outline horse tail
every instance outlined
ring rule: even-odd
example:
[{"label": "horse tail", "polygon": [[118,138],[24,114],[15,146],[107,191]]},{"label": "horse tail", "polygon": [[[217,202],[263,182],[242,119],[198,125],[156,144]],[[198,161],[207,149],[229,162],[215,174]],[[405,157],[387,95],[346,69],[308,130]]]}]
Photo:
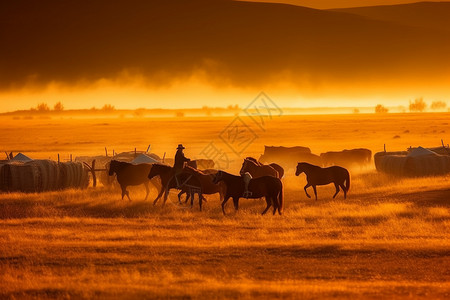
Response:
[{"label": "horse tail", "polygon": [[350,175],[348,171],[347,171],[346,186],[346,190],[348,193],[350,186]]},{"label": "horse tail", "polygon": [[283,210],[284,199],[282,198],[284,197],[283,192],[283,184],[280,179],[280,190],[278,196],[278,210],[279,214],[281,214]]}]

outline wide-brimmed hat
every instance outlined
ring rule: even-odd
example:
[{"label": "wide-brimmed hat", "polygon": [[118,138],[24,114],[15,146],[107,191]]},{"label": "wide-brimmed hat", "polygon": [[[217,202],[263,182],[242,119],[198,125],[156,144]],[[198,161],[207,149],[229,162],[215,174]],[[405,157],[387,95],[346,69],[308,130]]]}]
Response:
[{"label": "wide-brimmed hat", "polygon": [[177,148],[178,149],[185,149],[185,147],[181,144],[179,144]]}]

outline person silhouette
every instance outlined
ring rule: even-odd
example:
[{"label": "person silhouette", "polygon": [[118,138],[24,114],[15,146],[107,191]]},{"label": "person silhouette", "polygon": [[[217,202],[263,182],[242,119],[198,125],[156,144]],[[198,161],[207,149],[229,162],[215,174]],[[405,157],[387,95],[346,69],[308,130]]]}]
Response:
[{"label": "person silhouette", "polygon": [[178,180],[177,175],[181,173],[184,167],[184,165],[185,163],[190,161],[190,159],[185,157],[183,150],[186,148],[181,144],[179,144],[177,148],[177,151],[175,155],[174,164],[173,166],[175,179],[178,187],[180,185]]}]

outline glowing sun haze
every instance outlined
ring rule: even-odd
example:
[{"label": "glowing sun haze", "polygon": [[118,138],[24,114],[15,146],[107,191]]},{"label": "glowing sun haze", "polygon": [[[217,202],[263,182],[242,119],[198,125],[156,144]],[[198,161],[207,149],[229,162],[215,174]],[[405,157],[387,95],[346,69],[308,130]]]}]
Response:
[{"label": "glowing sun haze", "polygon": [[450,94],[450,63],[447,56],[450,51],[450,3],[424,3],[355,9],[325,10],[330,8],[403,3],[411,1],[266,1],[281,2],[313,7],[318,9],[274,3],[264,3],[221,0],[163,1],[125,0],[111,1],[101,0],[88,2],[45,0],[39,2],[24,0],[20,1],[3,1],[0,6],[0,112],[27,109],[43,101],[51,105],[61,101],[67,109],[101,107],[107,103],[123,109],[146,108],[183,108],[209,106],[247,105],[260,91],[264,91],[281,106],[292,107],[337,106],[372,106],[379,103],[390,105],[405,105],[408,101],[417,97],[447,101]]}]

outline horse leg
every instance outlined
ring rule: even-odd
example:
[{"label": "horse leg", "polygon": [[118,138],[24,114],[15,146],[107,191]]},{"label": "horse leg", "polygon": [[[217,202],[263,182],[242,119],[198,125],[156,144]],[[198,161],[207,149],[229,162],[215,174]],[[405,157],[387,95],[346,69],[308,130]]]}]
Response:
[{"label": "horse leg", "polygon": [[191,194],[186,192],[186,198],[184,203],[186,204],[191,197]]},{"label": "horse leg", "polygon": [[127,195],[127,193],[126,186],[122,185],[121,184],[122,196],[122,200],[123,200],[125,195]]},{"label": "horse leg", "polygon": [[265,209],[262,213],[263,216],[268,210],[271,206],[272,205],[271,202],[270,198],[267,196],[265,197],[266,203],[267,205]]},{"label": "horse leg", "polygon": [[312,197],[308,194],[307,189],[307,188],[311,186],[308,182],[307,186],[306,184],[304,188],[305,193],[308,198],[310,198]]},{"label": "horse leg", "polygon": [[337,183],[333,183],[335,184],[336,191],[334,195],[333,196],[333,200],[339,192],[340,191],[339,186]]},{"label": "horse leg", "polygon": [[341,183],[340,185],[342,189],[344,192],[344,199],[346,199],[347,191],[345,185],[344,187],[344,183]]},{"label": "horse leg", "polygon": [[222,205],[222,210],[224,215],[226,214],[225,211],[224,207],[225,207],[226,202],[228,201],[230,197],[228,196],[227,198],[226,196],[222,202],[221,207]]},{"label": "horse leg", "polygon": [[315,200],[317,201],[317,196],[316,185],[313,185],[313,188],[315,196]]},{"label": "horse leg", "polygon": [[181,190],[178,194],[178,199],[180,205],[181,203],[181,197],[184,192],[182,191]]},{"label": "horse leg", "polygon": [[198,193],[199,199],[199,210],[202,211],[202,202],[204,198],[202,194],[203,193]]},{"label": "horse leg", "polygon": [[239,205],[239,197],[233,197],[233,201],[235,209],[235,211],[238,211]]},{"label": "horse leg", "polygon": [[271,197],[272,199],[273,211],[273,215],[275,215],[278,207],[278,202],[277,204],[278,198],[277,200],[277,195]]},{"label": "horse leg", "polygon": [[156,205],[157,202],[161,197],[165,190],[164,185],[161,189],[161,190],[156,198],[153,202],[153,205]]},{"label": "horse leg", "polygon": [[163,204],[162,206],[164,207],[166,202],[168,198],[169,192],[169,188],[167,188],[169,187],[165,188],[164,197]]}]

